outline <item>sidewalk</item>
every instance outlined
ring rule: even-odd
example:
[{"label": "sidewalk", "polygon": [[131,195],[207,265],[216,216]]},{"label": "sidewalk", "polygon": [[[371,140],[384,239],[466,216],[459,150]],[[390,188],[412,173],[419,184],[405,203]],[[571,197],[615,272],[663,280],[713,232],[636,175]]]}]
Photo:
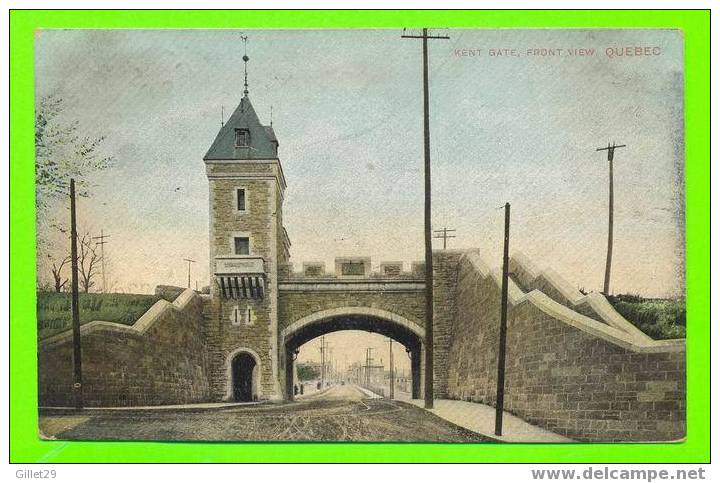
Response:
[{"label": "sidewalk", "polygon": [[[564,443],[573,442],[573,440],[531,424],[507,412],[503,413],[503,436],[494,435],[495,421],[495,408],[484,404],[456,400],[440,399],[434,399],[434,409],[428,411],[452,423],[501,442],[509,442],[538,443],[543,442]],[[424,408],[424,401],[420,399],[411,399],[409,393],[396,391],[395,396],[397,400],[409,403],[421,408]]]}]

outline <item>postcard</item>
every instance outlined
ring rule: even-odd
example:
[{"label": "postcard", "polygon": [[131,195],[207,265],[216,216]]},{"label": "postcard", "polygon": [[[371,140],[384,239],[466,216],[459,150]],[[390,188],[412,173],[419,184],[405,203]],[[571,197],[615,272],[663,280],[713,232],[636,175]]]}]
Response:
[{"label": "postcard", "polygon": [[394,442],[514,443],[670,442],[686,438],[684,38],[680,29],[83,30],[41,29],[35,32],[35,167],[37,226],[37,335],[39,436],[51,440]]}]

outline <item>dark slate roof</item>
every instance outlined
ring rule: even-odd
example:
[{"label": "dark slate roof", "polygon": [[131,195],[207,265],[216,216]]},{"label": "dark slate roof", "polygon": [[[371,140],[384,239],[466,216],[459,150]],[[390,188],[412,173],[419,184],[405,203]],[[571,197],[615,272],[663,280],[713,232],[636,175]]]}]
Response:
[{"label": "dark slate roof", "polygon": [[[272,127],[262,125],[248,97],[245,95],[229,119],[220,130],[203,160],[236,160],[259,159],[277,159],[277,140]],[[250,137],[249,147],[235,147],[235,133],[236,129],[249,129]]]}]

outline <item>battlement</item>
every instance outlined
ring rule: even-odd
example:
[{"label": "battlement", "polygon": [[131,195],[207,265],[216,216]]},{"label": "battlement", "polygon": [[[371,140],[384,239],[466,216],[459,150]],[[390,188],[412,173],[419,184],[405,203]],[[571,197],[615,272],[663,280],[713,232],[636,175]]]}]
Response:
[{"label": "battlement", "polygon": [[333,271],[328,271],[324,261],[310,261],[302,262],[298,271],[295,264],[289,263],[278,265],[278,277],[283,280],[341,280],[365,279],[384,280],[423,280],[425,275],[425,262],[413,262],[408,265],[401,261],[383,261],[374,267],[370,257],[360,256],[356,257],[335,257]]}]

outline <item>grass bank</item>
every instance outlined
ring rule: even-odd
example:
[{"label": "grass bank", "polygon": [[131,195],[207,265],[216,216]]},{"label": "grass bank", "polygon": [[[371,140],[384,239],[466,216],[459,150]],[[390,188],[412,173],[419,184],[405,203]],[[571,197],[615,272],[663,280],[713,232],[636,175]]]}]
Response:
[{"label": "grass bank", "polygon": [[620,314],[649,336],[655,339],[663,339],[686,338],[686,314],[685,299],[652,299],[630,294],[607,296],[608,300]]},{"label": "grass bank", "polygon": [[[161,298],[155,295],[139,294],[119,294],[81,293],[79,297],[80,321],[83,324],[96,320],[113,322],[127,325],[131,325]],[[38,338],[43,339],[64,331],[70,329],[72,325],[71,304],[71,297],[69,293],[37,292],[37,318]]]}]

